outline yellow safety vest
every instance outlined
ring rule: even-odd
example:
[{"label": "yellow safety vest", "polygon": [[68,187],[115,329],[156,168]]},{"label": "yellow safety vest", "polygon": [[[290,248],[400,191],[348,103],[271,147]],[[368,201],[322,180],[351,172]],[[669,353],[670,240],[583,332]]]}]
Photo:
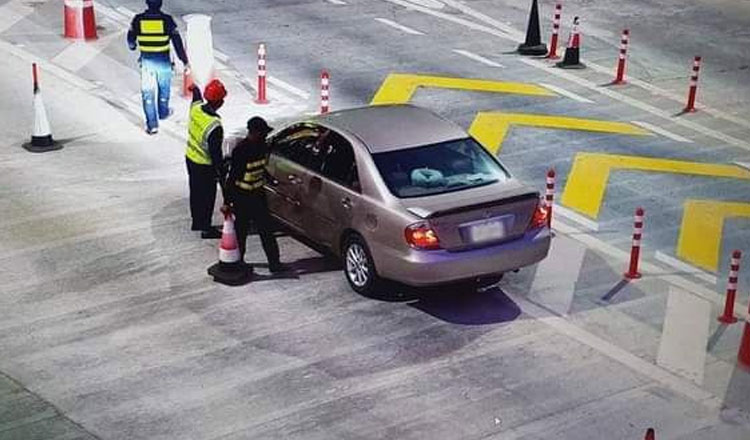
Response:
[{"label": "yellow safety vest", "polygon": [[235,185],[239,188],[251,192],[260,188],[265,184],[265,167],[267,162],[265,158],[259,160],[246,163],[246,170],[241,180],[236,180]]},{"label": "yellow safety vest", "polygon": [[208,138],[212,131],[221,124],[219,117],[206,113],[202,108],[202,102],[196,102],[191,105],[189,122],[188,127],[188,135],[186,155],[188,159],[197,164],[206,165],[211,165],[212,163],[209,151],[208,142]]},{"label": "yellow safety vest", "polygon": [[138,31],[137,40],[139,48],[141,52],[150,53],[168,53],[170,49],[170,37],[166,32],[164,19],[141,19]]}]

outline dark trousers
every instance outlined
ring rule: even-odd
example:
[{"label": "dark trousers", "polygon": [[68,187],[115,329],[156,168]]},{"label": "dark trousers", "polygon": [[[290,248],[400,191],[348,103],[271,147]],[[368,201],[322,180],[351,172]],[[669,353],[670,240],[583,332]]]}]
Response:
[{"label": "dark trousers", "polygon": [[273,234],[273,223],[269,214],[265,196],[261,193],[253,195],[239,195],[234,198],[233,207],[233,211],[235,215],[235,226],[241,258],[244,258],[246,247],[246,239],[250,229],[251,224],[254,225],[260,237],[261,243],[269,265],[277,265],[279,262],[279,248],[275,237]]},{"label": "dark trousers", "polygon": [[197,164],[186,158],[189,181],[190,199],[190,206],[192,221],[192,230],[200,230],[204,231],[211,228],[211,222],[216,198],[217,176],[213,166]]}]

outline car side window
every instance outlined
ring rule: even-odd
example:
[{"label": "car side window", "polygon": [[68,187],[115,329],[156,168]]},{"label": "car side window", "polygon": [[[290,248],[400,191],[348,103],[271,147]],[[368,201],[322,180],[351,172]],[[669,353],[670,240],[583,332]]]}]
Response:
[{"label": "car side window", "polygon": [[272,152],[290,160],[316,172],[320,172],[324,155],[320,147],[320,139],[328,132],[317,125],[304,123],[296,125],[285,130],[275,137],[272,141],[271,150]]},{"label": "car side window", "polygon": [[325,159],[322,168],[322,174],[326,177],[338,183],[351,188],[356,186],[355,183],[358,183],[358,178],[353,149],[351,145],[344,137],[337,133],[329,131],[324,142],[322,143],[325,154]]}]

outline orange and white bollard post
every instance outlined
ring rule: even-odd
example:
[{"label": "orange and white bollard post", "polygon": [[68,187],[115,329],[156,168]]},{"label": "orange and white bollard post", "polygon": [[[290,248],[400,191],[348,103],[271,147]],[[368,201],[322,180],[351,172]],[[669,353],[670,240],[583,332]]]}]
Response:
[{"label": "orange and white bollard post", "polygon": [[557,51],[559,35],[559,31],[561,19],[562,8],[562,4],[558,1],[555,6],[555,11],[553,19],[553,23],[552,32],[550,43],[550,48],[548,53],[545,58],[552,59],[558,59]]},{"label": "orange and white bollard post", "polygon": [[696,112],[695,106],[698,84],[699,74],[702,57],[697,55],[694,59],[690,81],[688,99],[686,106],[682,112]]},{"label": "orange and white bollard post", "polygon": [[729,324],[736,323],[737,319],[734,315],[734,308],[736,297],[736,293],[738,281],[738,276],[740,265],[741,251],[735,249],[732,254],[730,265],[730,269],[728,277],[727,290],[725,301],[725,306],[723,314],[717,319],[724,324]]},{"label": "orange and white bollard post", "polygon": [[266,77],[266,49],[264,43],[260,43],[258,47],[257,56],[258,56],[257,67],[257,92],[256,103],[261,104],[267,104],[268,102],[267,98]]},{"label": "orange and white bollard post", "polygon": [[65,38],[80,40],[92,40],[97,38],[97,32],[94,7],[94,0],[63,0],[64,12],[64,34]]},{"label": "orange and white bollard post", "polygon": [[627,51],[629,43],[629,29],[624,29],[622,33],[617,66],[615,79],[612,84],[625,84],[625,69],[626,65]]},{"label": "orange and white bollard post", "polygon": [[546,180],[545,206],[547,210],[547,224],[550,229],[552,226],[552,216],[554,200],[554,194],[555,180],[556,174],[554,169],[550,168],[547,173]]},{"label": "orange and white bollard post", "polygon": [[634,227],[630,259],[629,267],[628,271],[623,276],[628,279],[639,279],[642,275],[638,272],[642,234],[643,234],[644,218],[645,212],[643,208],[639,207],[635,210],[634,223]]},{"label": "orange and white bollard post", "polygon": [[325,114],[329,112],[330,108],[329,100],[330,98],[329,92],[330,82],[330,78],[329,73],[324,69],[321,74],[321,102],[320,113]]}]

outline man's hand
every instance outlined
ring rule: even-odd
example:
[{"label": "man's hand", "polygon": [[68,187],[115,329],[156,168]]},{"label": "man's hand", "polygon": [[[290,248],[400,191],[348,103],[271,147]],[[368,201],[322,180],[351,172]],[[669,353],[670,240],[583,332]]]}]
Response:
[{"label": "man's hand", "polygon": [[226,204],[223,204],[220,209],[220,212],[225,215],[231,214],[232,213],[232,209],[230,205]]},{"label": "man's hand", "polygon": [[191,75],[191,70],[190,65],[189,63],[184,65],[184,74],[187,76]]}]

